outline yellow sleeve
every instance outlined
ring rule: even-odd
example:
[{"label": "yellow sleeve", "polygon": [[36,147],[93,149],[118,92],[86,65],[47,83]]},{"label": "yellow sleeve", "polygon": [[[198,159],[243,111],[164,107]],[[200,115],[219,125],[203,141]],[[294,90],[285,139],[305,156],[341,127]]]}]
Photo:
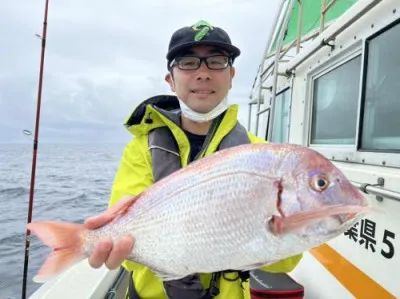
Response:
[{"label": "yellow sleeve", "polygon": [[273,264],[261,268],[259,269],[268,272],[276,273],[283,272],[291,272],[299,263],[303,256],[303,254],[300,254],[293,256],[279,261]]},{"label": "yellow sleeve", "polygon": [[257,136],[250,132],[248,132],[248,136],[250,140],[251,143],[267,143],[268,141]]},{"label": "yellow sleeve", "polygon": [[115,177],[111,192],[111,197],[109,203],[109,207],[110,207],[119,201],[124,195],[137,195],[153,184],[153,178],[151,164],[151,159],[149,151],[147,149],[147,139],[145,136],[136,138],[125,146],[122,157],[120,161],[119,167]]},{"label": "yellow sleeve", "polygon": [[[111,195],[108,206],[110,207],[119,201],[124,195],[137,195],[153,184],[154,179],[153,179],[150,154],[148,150],[147,138],[145,136],[141,137],[135,138],[129,143],[128,143],[124,149],[117,173],[115,177],[111,192]],[[122,265],[128,271],[132,271],[136,268],[144,266],[125,260]]]}]

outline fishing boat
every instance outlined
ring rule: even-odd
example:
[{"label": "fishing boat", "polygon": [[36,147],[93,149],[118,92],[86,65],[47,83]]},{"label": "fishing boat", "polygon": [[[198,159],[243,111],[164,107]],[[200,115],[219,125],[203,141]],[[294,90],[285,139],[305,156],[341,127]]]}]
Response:
[{"label": "fishing boat", "polygon": [[[250,281],[253,298],[336,298],[378,299],[400,298],[400,216],[400,118],[400,101],[396,91],[400,89],[400,55],[396,54],[400,45],[400,0],[282,0],[276,14],[272,31],[266,33],[266,46],[251,89],[248,105],[248,129],[258,136],[273,142],[302,144],[320,152],[340,168],[356,187],[363,191],[371,206],[378,208],[381,213],[371,213],[340,236],[329,242],[304,253],[304,258],[295,270],[287,274],[271,274],[267,277],[256,271],[251,272]],[[125,298],[128,275],[123,269],[110,271],[105,268],[92,269],[85,260],[54,279],[44,284],[29,297],[33,299],[64,298]],[[265,47],[261,44],[254,47]]]},{"label": "fishing boat", "polygon": [[272,142],[293,143],[305,145],[321,153],[341,169],[354,185],[364,192],[370,204],[383,212],[370,214],[341,236],[324,245],[305,253],[302,262],[290,275],[304,287],[306,298],[400,298],[400,220],[398,216],[400,212],[400,100],[398,95],[400,70],[400,57],[397,53],[400,42],[400,0],[329,1],[323,0],[282,1],[280,10],[276,17],[274,29],[271,33],[251,90],[249,104],[248,130]]}]

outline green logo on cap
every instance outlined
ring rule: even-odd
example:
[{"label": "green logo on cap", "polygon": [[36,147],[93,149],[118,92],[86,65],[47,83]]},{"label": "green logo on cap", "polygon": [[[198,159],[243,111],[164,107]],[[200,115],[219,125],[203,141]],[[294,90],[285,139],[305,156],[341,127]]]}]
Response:
[{"label": "green logo on cap", "polygon": [[190,27],[195,31],[200,31],[195,35],[194,39],[195,41],[199,41],[211,30],[213,30],[213,26],[207,22],[202,20],[198,22]]}]

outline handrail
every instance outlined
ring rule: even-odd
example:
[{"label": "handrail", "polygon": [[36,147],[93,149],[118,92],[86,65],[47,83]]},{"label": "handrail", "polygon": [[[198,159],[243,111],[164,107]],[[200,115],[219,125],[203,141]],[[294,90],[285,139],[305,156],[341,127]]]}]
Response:
[{"label": "handrail", "polygon": [[119,272],[117,277],[114,281],[112,285],[107,292],[106,296],[104,297],[107,299],[112,299],[117,298],[119,288],[125,278],[125,274],[126,275],[129,273],[122,267],[120,267]]},{"label": "handrail", "polygon": [[400,201],[400,193],[395,191],[389,190],[378,186],[374,184],[362,183],[351,181],[352,184],[363,192],[367,194],[371,194],[374,195],[393,200],[398,201]]},{"label": "handrail", "polygon": [[350,18],[346,17],[342,17],[344,21],[341,25],[335,26],[331,26],[331,28],[328,28],[329,32],[325,36],[321,35],[313,41],[313,44],[308,47],[304,50],[287,65],[286,73],[290,74],[296,68],[326,45],[329,45],[329,42],[333,40],[341,33],[352,24],[360,19],[364,15],[374,7],[379,4],[383,0],[369,0],[368,5],[362,6],[365,3],[358,4],[354,4],[361,6],[356,14]]},{"label": "handrail", "polygon": [[[268,53],[270,46],[273,42],[274,32],[278,25],[280,14],[284,6],[284,4],[286,0],[281,0],[280,6],[279,9],[276,14],[274,20],[273,30],[270,30],[270,33],[268,38],[268,42],[264,51],[264,54],[260,64],[259,74],[259,82],[260,86],[258,91],[257,102],[257,113],[259,112],[261,107],[262,81],[262,77],[265,61],[265,57]],[[259,120],[259,114],[256,114],[256,125],[255,132],[256,136],[258,134]],[[249,120],[249,130],[250,128],[251,120]],[[278,52],[278,47],[277,50]]]},{"label": "handrail", "polygon": [[[274,125],[272,120],[274,116],[275,107],[276,93],[278,77],[278,70],[280,55],[284,39],[284,36],[288,26],[292,10],[293,10],[296,0],[288,0],[287,12],[288,12],[283,21],[276,47],[274,64],[273,75],[273,81],[272,88],[271,92],[272,96],[270,100],[270,106],[271,108],[270,113],[272,117],[269,118],[269,130],[268,134],[267,139],[270,140],[272,136],[273,126]],[[256,127],[258,129],[259,114],[257,114]],[[256,133],[257,134],[257,130]]]}]

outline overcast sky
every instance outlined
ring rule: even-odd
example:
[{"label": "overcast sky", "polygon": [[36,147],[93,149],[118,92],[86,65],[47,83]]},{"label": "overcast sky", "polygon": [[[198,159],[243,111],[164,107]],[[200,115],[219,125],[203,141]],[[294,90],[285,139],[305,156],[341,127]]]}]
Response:
[{"label": "overcast sky", "polygon": [[[201,19],[223,28],[230,34],[233,43],[241,49],[242,53],[235,63],[237,71],[229,97],[230,103],[246,103],[263,53],[278,5],[278,0],[255,0],[249,1],[215,0],[192,1],[176,0],[121,0],[115,1],[93,0],[50,0],[41,115],[40,142],[127,142],[132,136],[122,126],[125,117],[142,101],[151,96],[171,92],[164,78],[166,71],[165,56],[171,34],[180,27],[193,24]],[[45,0],[19,0],[15,1],[3,1],[0,12],[0,142],[30,142],[22,133],[23,129],[34,130],[41,45],[35,34],[42,34]],[[240,120],[247,126],[248,105],[241,105]]]}]

